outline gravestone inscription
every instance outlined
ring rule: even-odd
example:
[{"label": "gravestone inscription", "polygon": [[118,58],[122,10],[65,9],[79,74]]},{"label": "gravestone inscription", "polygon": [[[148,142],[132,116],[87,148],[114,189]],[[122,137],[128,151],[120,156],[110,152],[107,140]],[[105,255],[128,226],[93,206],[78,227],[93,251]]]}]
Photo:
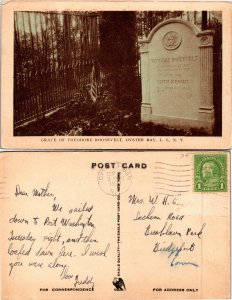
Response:
[{"label": "gravestone inscription", "polygon": [[142,122],[152,122],[178,128],[202,128],[210,134],[212,134],[214,123],[213,90],[213,32],[209,30],[201,31],[194,25],[189,22],[179,19],[170,19],[157,25],[150,33],[147,39],[140,42],[142,91],[141,118]]}]

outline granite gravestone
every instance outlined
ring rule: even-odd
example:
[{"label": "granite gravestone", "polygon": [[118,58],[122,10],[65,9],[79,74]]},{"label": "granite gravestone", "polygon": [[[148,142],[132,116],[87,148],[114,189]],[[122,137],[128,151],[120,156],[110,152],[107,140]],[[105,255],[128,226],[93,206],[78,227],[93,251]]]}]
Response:
[{"label": "granite gravestone", "polygon": [[150,33],[147,39],[140,42],[142,90],[141,119],[142,122],[151,122],[177,128],[202,128],[210,134],[212,134],[214,123],[213,88],[213,32],[209,30],[201,31],[192,23],[179,19],[170,19],[157,25]]}]

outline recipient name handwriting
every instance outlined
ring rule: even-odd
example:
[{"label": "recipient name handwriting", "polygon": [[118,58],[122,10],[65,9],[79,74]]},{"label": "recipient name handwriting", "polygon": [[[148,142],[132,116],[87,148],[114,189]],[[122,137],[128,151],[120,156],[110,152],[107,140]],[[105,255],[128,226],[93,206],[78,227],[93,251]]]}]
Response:
[{"label": "recipient name handwriting", "polygon": [[[98,232],[95,217],[95,209],[93,204],[88,201],[77,200],[75,204],[70,205],[67,200],[61,205],[51,188],[51,184],[48,183],[41,187],[32,188],[31,191],[27,191],[18,184],[16,186],[14,195],[16,199],[20,198],[24,200],[36,198],[48,198],[46,204],[37,201],[35,205],[35,210],[29,214],[19,208],[17,211],[13,212],[8,220],[10,227],[7,242],[9,261],[9,276],[16,276],[20,269],[34,268],[38,272],[53,270],[56,272],[58,280],[61,280],[75,287],[86,285],[91,288],[94,288],[94,280],[93,275],[89,274],[80,263],[81,259],[90,260],[90,264],[96,264],[98,259],[100,264],[108,255],[110,250],[110,242],[103,238]],[[80,270],[77,269],[80,264]]]},{"label": "recipient name handwriting", "polygon": [[200,219],[202,218],[195,218],[188,213],[186,213],[185,206],[187,206],[182,199],[181,194],[177,196],[166,194],[157,194],[153,196],[150,196],[145,199],[134,194],[128,196],[128,202],[133,208],[134,217],[133,220],[136,223],[141,225],[141,233],[150,243],[154,255],[159,255],[159,259],[167,259],[170,267],[199,267],[202,240],[207,224]]}]

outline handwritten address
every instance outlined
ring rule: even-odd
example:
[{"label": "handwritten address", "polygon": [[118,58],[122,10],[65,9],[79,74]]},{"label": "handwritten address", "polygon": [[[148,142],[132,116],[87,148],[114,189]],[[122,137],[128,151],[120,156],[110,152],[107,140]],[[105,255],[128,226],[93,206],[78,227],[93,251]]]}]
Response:
[{"label": "handwritten address", "polygon": [[141,232],[146,238],[152,238],[154,246],[152,250],[155,255],[162,253],[166,254],[168,260],[168,264],[172,267],[177,266],[186,266],[199,267],[199,263],[196,258],[196,254],[197,242],[202,239],[206,225],[206,223],[199,224],[192,226],[189,225],[188,216],[182,213],[177,213],[184,204],[181,201],[181,195],[178,196],[158,194],[154,196],[149,196],[149,199],[144,199],[136,195],[129,195],[128,200],[129,204],[135,207],[135,216],[133,219],[134,222],[140,222],[142,227]]}]

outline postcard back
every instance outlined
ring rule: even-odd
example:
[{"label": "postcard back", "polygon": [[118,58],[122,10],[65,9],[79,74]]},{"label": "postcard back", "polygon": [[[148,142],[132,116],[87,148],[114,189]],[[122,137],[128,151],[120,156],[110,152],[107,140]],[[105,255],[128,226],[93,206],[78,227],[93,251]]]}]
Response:
[{"label": "postcard back", "polygon": [[145,152],[95,153],[91,152],[75,153],[40,153],[33,153],[13,153],[0,154],[1,166],[0,196],[1,200],[1,261],[2,299],[45,299],[58,299],[182,299],[229,298],[230,262],[230,161],[229,152]]}]

